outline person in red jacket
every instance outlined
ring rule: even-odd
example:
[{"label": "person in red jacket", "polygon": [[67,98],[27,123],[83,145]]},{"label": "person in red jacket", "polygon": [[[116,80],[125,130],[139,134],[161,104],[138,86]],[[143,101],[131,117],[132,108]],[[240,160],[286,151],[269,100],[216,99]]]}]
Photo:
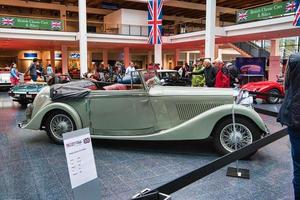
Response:
[{"label": "person in red jacket", "polygon": [[224,63],[221,59],[216,59],[213,63],[217,70],[217,72],[215,82],[215,87],[222,88],[229,88],[230,86],[230,79],[226,70]]}]

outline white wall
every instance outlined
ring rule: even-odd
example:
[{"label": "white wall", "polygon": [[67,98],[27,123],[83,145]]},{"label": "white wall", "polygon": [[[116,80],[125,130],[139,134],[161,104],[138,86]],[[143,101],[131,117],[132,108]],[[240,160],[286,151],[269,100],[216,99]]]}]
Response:
[{"label": "white wall", "polygon": [[128,9],[121,9],[122,13],[122,24],[138,25],[145,26],[147,25],[147,20],[148,16],[147,15],[147,11],[143,11]]},{"label": "white wall", "polygon": [[[119,28],[118,32],[119,34],[132,35],[147,35],[147,11],[141,11],[129,9],[120,9],[116,11],[105,16],[104,17],[104,23],[107,24],[111,24],[108,28]],[[117,24],[121,24],[122,25],[118,27]]]}]

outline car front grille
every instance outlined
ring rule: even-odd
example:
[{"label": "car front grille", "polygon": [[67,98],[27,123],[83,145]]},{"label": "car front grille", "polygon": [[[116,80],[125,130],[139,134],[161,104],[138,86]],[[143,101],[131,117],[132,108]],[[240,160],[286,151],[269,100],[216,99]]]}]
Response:
[{"label": "car front grille", "polygon": [[221,104],[214,103],[192,104],[180,103],[182,104],[176,104],[177,111],[178,113],[179,119],[184,121],[192,118],[208,110],[221,105]]}]

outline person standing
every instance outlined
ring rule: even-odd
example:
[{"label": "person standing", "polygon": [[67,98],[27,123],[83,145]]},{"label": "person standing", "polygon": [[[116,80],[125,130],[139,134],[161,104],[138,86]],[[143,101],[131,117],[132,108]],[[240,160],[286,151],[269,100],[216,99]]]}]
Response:
[{"label": "person standing", "polygon": [[10,77],[11,85],[14,86],[18,84],[19,82],[19,74],[17,69],[17,65],[14,63],[13,62],[10,70]]},{"label": "person standing", "polygon": [[125,73],[126,75],[130,75],[132,71],[133,72],[136,71],[134,65],[134,63],[132,62],[130,62],[128,67],[126,69]]},{"label": "person standing", "polygon": [[53,70],[51,64],[48,64],[47,67],[46,72],[47,70],[47,74],[48,76],[52,76],[53,74]]},{"label": "person standing", "polygon": [[192,74],[192,87],[201,87],[205,86],[205,78],[204,73],[203,60],[201,59],[197,61],[197,65],[194,68],[191,74]]},{"label": "person standing", "polygon": [[178,71],[178,72],[182,78],[185,78],[186,77],[188,73],[188,69],[186,65],[182,66],[181,66]]},{"label": "person standing", "polygon": [[236,66],[229,62],[227,63],[226,64],[226,68],[228,72],[228,75],[230,79],[230,87],[234,88],[236,84],[239,84],[239,74],[238,70]]},{"label": "person standing", "polygon": [[38,62],[37,68],[37,72],[40,76],[41,77],[45,76],[44,75],[44,71],[42,63]]},{"label": "person standing", "polygon": [[207,87],[214,87],[215,85],[216,76],[217,72],[215,68],[211,65],[211,61],[209,59],[205,59],[203,63],[204,69],[205,67],[204,71],[205,79],[205,83]]},{"label": "person standing", "polygon": [[214,64],[217,69],[217,71],[215,83],[215,87],[222,88],[229,88],[230,86],[230,79],[228,75],[228,73],[225,67],[224,66],[224,62],[220,59],[216,59],[214,62]]},{"label": "person standing", "polygon": [[286,94],[279,112],[277,120],[279,122],[283,125],[286,125],[288,128],[288,132],[291,144],[291,152],[293,164],[293,174],[294,176],[293,181],[295,200],[300,200],[300,108],[299,110],[300,104],[300,53],[295,53],[297,54],[292,54],[289,58],[288,66],[286,70],[285,87]]},{"label": "person standing", "polygon": [[30,72],[31,80],[35,82],[37,79],[37,68],[38,62],[37,58],[34,58],[33,61],[26,71],[25,73],[26,75],[29,71]]}]

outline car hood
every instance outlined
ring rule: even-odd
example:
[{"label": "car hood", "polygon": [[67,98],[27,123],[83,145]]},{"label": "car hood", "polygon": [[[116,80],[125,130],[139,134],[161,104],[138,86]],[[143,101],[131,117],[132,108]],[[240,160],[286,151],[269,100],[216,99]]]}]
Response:
[{"label": "car hood", "polygon": [[252,82],[244,85],[241,89],[243,89],[253,91],[266,87],[276,84],[277,84],[276,82],[272,81],[260,81],[258,82]]},{"label": "car hood", "polygon": [[149,92],[150,96],[199,96],[233,96],[233,89],[231,88],[217,88],[197,87],[188,87],[160,86],[156,86],[152,88],[151,87]]}]

